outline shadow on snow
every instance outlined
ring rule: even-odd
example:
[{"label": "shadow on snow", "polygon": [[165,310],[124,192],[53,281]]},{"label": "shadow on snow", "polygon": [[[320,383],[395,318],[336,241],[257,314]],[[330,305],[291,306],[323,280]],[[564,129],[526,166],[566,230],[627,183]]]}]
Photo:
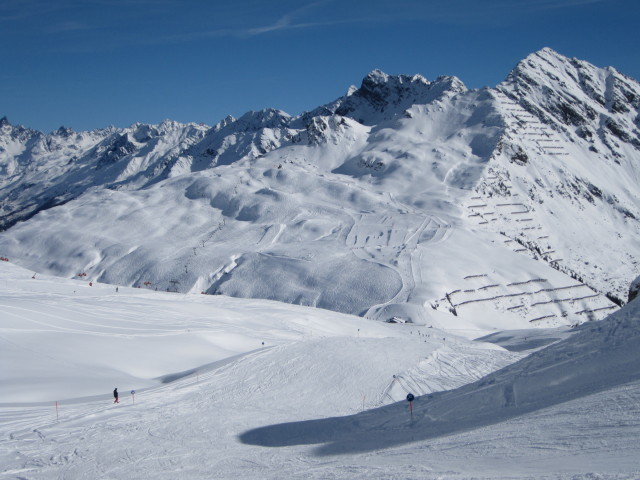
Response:
[{"label": "shadow on snow", "polygon": [[478,381],[454,390],[417,397],[413,404],[413,418],[410,417],[407,402],[393,404],[353,415],[271,425],[243,432],[239,437],[243,443],[267,447],[282,447],[300,445],[320,445],[313,451],[320,456],[367,452],[450,435],[494,424],[531,412],[589,395],[640,379],[640,302],[633,302],[603,321],[584,324],[574,336],[552,345]]}]

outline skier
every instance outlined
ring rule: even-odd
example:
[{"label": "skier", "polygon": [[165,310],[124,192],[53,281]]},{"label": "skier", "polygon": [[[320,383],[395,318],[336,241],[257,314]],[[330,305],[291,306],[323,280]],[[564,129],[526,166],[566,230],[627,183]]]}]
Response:
[{"label": "skier", "polygon": [[119,403],[118,398],[118,392],[116,387],[113,392],[114,400],[114,404],[117,403]]}]

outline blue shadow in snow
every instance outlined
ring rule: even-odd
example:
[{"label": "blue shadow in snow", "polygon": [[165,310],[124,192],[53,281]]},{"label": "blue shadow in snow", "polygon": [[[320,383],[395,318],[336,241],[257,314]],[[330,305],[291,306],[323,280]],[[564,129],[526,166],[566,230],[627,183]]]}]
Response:
[{"label": "blue shadow in snow", "polygon": [[640,335],[639,318],[632,315],[615,322],[597,322],[601,325],[585,326],[580,333],[537,352],[476,382],[454,390],[418,397],[413,404],[413,418],[409,414],[406,402],[393,404],[354,415],[271,425],[243,432],[239,437],[242,443],[267,447],[282,447],[298,445],[319,445],[314,454],[321,456],[373,451],[454,434],[498,423],[518,416],[606,390],[640,379]]}]

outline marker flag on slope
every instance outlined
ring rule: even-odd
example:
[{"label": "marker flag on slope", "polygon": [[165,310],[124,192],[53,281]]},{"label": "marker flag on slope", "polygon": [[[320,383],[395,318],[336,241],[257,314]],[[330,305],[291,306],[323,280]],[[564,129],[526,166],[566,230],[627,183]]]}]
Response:
[{"label": "marker flag on slope", "polygon": [[415,398],[413,394],[411,393],[409,393],[406,398],[409,403],[411,418],[413,418],[412,407],[412,403]]}]

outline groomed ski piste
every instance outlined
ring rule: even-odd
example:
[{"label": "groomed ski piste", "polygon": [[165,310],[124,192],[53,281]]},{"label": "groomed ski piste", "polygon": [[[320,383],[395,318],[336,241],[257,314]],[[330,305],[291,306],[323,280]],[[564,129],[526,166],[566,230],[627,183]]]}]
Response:
[{"label": "groomed ski piste", "polygon": [[[640,303],[637,299],[602,321],[587,322],[575,328],[476,332],[490,343],[459,337],[425,324],[388,324],[324,310],[261,300],[160,292],[37,275],[7,262],[0,262],[0,478],[23,479],[262,478],[461,479],[640,479]],[[111,393],[118,386],[121,402],[114,405]],[[405,396],[414,393],[411,412]]]}]

